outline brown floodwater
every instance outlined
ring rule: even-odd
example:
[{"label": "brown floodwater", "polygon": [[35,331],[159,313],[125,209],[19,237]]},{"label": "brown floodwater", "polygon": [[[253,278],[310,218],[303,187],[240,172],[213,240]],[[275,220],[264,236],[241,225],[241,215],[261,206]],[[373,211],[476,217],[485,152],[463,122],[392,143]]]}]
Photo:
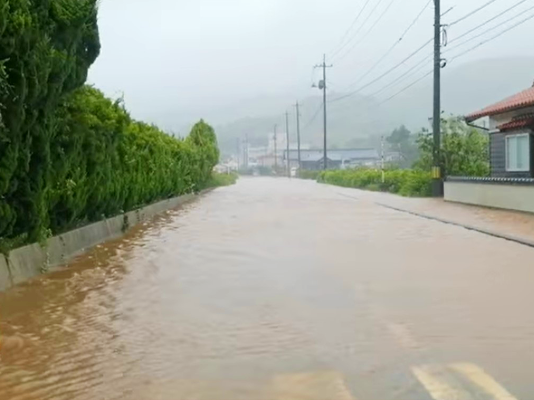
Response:
[{"label": "brown floodwater", "polygon": [[184,206],[131,231],[126,237],[95,248],[62,269],[0,294],[0,337],[15,344],[0,351],[0,399],[27,400],[66,399],[295,400],[526,400],[534,398],[534,249],[456,227],[383,208],[362,192],[295,180],[250,177],[231,187],[218,189]]}]

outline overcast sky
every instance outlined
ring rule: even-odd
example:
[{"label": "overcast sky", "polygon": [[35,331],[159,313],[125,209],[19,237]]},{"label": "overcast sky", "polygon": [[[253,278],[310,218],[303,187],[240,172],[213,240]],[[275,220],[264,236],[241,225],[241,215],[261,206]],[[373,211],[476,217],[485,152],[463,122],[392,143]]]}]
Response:
[{"label": "overcast sky", "polygon": [[[310,86],[312,78],[312,65],[322,62],[322,53],[334,54],[345,34],[367,0],[101,0],[99,17],[102,48],[101,55],[91,70],[89,81],[114,98],[123,95],[134,117],[160,123],[171,115],[176,126],[201,117],[223,119],[216,111],[264,96],[296,98],[317,93]],[[429,0],[370,0],[360,18],[346,37],[349,42],[333,59],[334,67],[328,71],[331,81],[330,88],[340,92],[360,77],[394,44]],[[530,39],[534,23],[534,18],[495,40],[456,60],[449,67],[481,58],[534,55],[534,42]],[[393,66],[433,36],[433,3],[431,3],[407,35],[378,68],[360,82],[364,84]],[[448,28],[449,41],[521,0],[495,0],[492,4],[472,17]],[[534,6],[534,0],[526,0],[522,5],[467,37],[471,37],[517,14],[522,16],[466,45],[450,51],[449,57],[471,47],[534,13],[524,11]],[[487,0],[443,0],[442,12],[454,7],[444,18],[444,23],[450,23],[489,1]],[[395,73],[400,74],[426,56],[432,49],[430,45]],[[387,78],[366,89],[366,93],[371,93],[387,83]],[[417,78],[431,68],[430,64],[413,77]],[[460,44],[460,39],[449,46]],[[394,73],[388,79],[396,78]]]}]

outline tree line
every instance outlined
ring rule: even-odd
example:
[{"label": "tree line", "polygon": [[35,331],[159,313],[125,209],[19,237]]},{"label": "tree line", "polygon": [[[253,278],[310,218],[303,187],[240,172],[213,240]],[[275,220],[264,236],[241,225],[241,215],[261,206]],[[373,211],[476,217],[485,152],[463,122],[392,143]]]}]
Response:
[{"label": "tree line", "polygon": [[[442,119],[441,144],[441,163],[444,175],[455,176],[489,176],[489,136],[478,129],[470,126],[460,117],[451,116]],[[422,129],[418,134],[413,134],[403,125],[393,131],[386,139],[389,150],[395,152],[399,155],[399,160],[394,164],[401,168],[412,168],[424,171],[431,171],[433,163],[433,134],[426,129]]]},{"label": "tree line", "polygon": [[97,21],[97,0],[0,0],[0,245],[4,248],[45,239],[52,234],[107,217],[162,199],[201,189],[208,181],[219,156],[215,133],[211,127],[202,121],[195,125],[187,138],[180,139],[169,136],[155,126],[134,120],[127,112],[122,102],[109,100],[98,90],[85,84],[89,68],[100,54],[100,42]]}]

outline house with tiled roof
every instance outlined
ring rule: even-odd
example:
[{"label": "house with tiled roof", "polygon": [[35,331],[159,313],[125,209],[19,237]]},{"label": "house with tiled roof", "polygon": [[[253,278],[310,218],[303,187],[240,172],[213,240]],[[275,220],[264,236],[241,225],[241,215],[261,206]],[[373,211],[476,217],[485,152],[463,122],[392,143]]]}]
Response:
[{"label": "house with tiled roof", "polygon": [[449,177],[445,185],[445,199],[451,201],[524,211],[534,212],[534,142],[533,138],[534,126],[534,86],[470,114],[465,117],[467,123],[488,130],[490,143],[490,177]]},{"label": "house with tiled roof", "polygon": [[532,178],[534,174],[531,140],[532,132],[534,128],[534,86],[494,104],[468,115],[465,120],[472,123],[485,117],[488,121],[491,145],[490,150],[491,173],[493,177]]}]

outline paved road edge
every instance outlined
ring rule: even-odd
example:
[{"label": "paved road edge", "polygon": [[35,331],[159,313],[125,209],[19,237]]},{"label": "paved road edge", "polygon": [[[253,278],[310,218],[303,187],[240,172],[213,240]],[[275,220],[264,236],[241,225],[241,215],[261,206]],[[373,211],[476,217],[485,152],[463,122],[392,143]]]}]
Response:
[{"label": "paved road edge", "polygon": [[210,188],[203,191],[199,194],[189,194],[161,201],[127,213],[103,220],[51,238],[47,242],[45,248],[37,243],[31,244],[11,251],[8,256],[0,254],[0,292],[26,281],[32,278],[64,265],[70,260],[99,244],[121,237],[130,229],[143,222],[157,215],[185,204],[214,189]]},{"label": "paved road edge", "polygon": [[514,236],[505,234],[490,230],[474,226],[468,224],[464,224],[430,215],[417,212],[388,205],[383,203],[375,202],[379,206],[390,209],[396,211],[406,213],[415,216],[431,220],[437,221],[442,223],[451,225],[478,232],[483,234],[502,239],[516,243],[534,248],[534,242],[529,240]]}]

